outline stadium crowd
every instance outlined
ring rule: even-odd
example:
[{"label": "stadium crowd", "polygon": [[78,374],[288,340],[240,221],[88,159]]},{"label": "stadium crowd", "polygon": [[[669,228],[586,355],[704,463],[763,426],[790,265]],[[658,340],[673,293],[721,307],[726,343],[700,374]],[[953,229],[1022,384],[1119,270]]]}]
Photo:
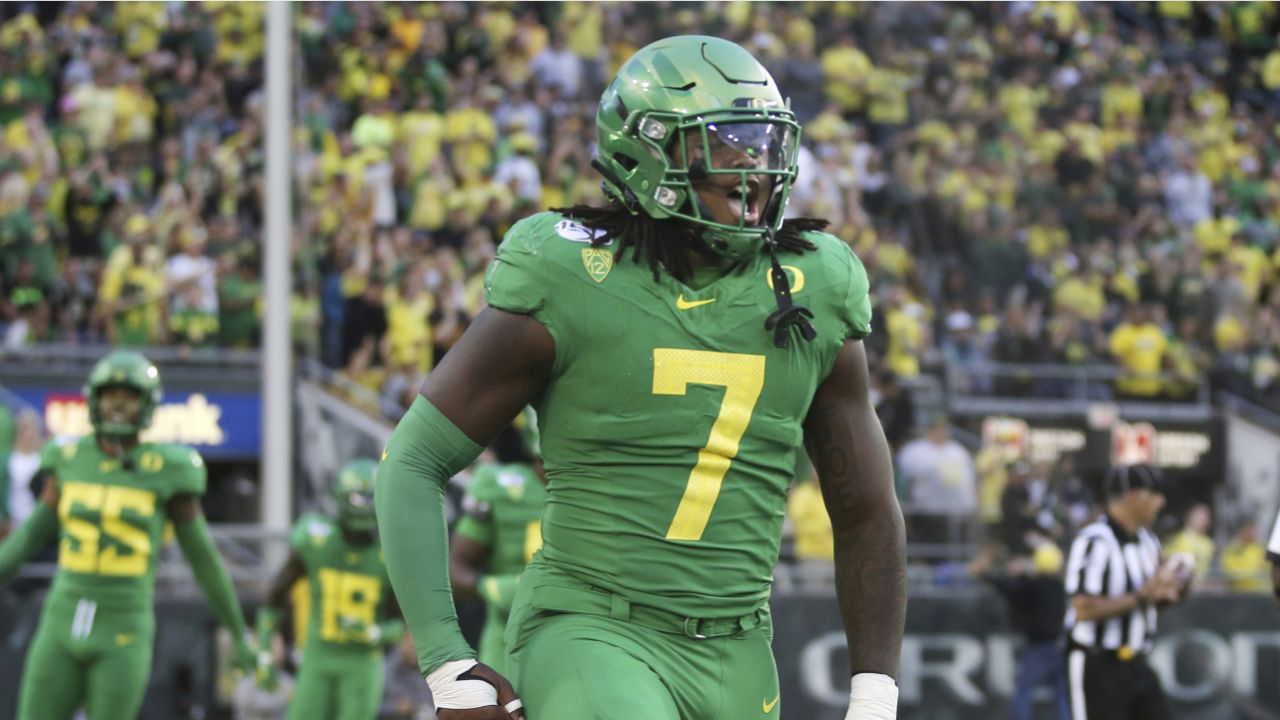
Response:
[{"label": "stadium crowd", "polygon": [[[876,328],[869,342],[891,441],[900,449],[914,430],[900,383],[950,366],[953,391],[1064,393],[1054,379],[985,373],[983,363],[1116,364],[1123,376],[1096,389],[1105,397],[1191,399],[1205,383],[1280,401],[1280,47],[1280,16],[1272,3],[1034,3],[942,5],[786,3],[409,3],[388,5],[317,2],[295,5],[293,331],[297,351],[330,367],[353,398],[394,421],[407,409],[423,377],[482,307],[483,273],[507,227],[541,209],[602,200],[591,161],[596,99],[619,62],[655,36],[698,32],[734,39],[766,60],[805,128],[800,175],[789,212],[826,218],[869,267]],[[242,348],[256,345],[262,308],[258,249],[263,217],[264,5],[249,2],[13,4],[0,9],[0,347],[55,342]],[[1017,478],[1030,472],[1004,464],[985,470],[981,453],[970,475]],[[986,523],[999,521],[999,494],[971,504]]]}]

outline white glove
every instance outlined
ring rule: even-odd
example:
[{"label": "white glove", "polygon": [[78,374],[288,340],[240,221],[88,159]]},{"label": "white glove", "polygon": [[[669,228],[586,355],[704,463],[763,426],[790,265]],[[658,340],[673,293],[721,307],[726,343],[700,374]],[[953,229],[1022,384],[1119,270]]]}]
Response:
[{"label": "white glove", "polygon": [[887,675],[875,673],[858,673],[851,680],[850,704],[844,720],[895,720],[898,700],[898,689],[894,680]]},{"label": "white glove", "polygon": [[[473,659],[449,661],[438,668],[425,678],[431,690],[436,709],[470,709],[498,705],[498,689],[488,681],[477,678],[460,678],[480,663]],[[507,712],[513,712],[523,705],[518,698],[505,705]]]}]

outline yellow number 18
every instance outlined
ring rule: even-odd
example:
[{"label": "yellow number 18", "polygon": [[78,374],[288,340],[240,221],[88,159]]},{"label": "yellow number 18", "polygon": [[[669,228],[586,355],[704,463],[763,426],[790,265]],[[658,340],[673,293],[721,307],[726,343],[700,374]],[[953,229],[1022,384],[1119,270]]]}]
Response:
[{"label": "yellow number 18", "polygon": [[766,361],[764,356],[681,349],[658,348],[654,350],[653,394],[685,396],[689,384],[725,387],[724,397],[705,446],[699,451],[698,459],[689,476],[685,491],[666,534],[666,539],[696,541],[701,539],[719,494],[724,477],[736,455],[763,387]]}]

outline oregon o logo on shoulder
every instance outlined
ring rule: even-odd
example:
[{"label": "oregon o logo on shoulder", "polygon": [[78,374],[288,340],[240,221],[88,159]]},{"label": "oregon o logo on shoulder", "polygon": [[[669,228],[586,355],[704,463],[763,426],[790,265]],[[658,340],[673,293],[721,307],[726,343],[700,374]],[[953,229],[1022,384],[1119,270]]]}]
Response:
[{"label": "oregon o logo on shoulder", "polygon": [[584,266],[588,274],[595,282],[600,283],[608,276],[611,271],[613,263],[613,255],[611,251],[593,248],[585,248],[581,251]]},{"label": "oregon o logo on shoulder", "polygon": [[[798,267],[790,265],[781,265],[782,269],[790,274],[791,285],[790,290],[792,295],[799,293],[804,288],[805,282],[805,275]],[[766,268],[765,274],[766,282],[771,290],[774,285],[771,273],[771,268]]]}]

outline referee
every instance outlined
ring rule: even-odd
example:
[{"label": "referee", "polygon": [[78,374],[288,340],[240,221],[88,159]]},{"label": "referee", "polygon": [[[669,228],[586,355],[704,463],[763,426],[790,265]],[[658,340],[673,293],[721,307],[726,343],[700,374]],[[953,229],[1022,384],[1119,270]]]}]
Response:
[{"label": "referee", "polygon": [[1070,599],[1066,620],[1068,638],[1067,657],[1068,681],[1073,720],[1165,720],[1171,716],[1158,679],[1146,660],[1156,632],[1157,607],[1182,600],[1188,585],[1170,572],[1161,572],[1161,543],[1150,530],[1165,502],[1161,472],[1151,465],[1128,465],[1109,468],[1103,483],[1107,513],[1082,529],[1071,545],[1065,579],[1066,591]]}]

